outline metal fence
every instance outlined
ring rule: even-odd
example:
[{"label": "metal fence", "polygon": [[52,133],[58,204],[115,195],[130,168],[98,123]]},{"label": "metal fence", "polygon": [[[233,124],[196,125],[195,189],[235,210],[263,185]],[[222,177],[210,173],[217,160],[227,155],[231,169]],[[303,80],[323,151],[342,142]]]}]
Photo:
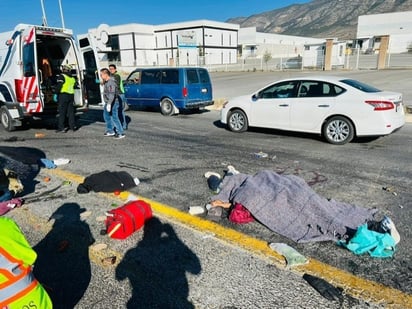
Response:
[{"label": "metal fence", "polygon": [[[200,65],[206,68],[211,72],[227,72],[231,71],[236,72],[273,71],[320,71],[324,69],[324,60],[321,58],[310,58],[304,55],[301,60],[301,62],[295,61],[297,57],[289,57],[281,58],[281,57],[266,59],[267,61],[262,57],[251,57],[244,59],[238,59],[237,63],[231,64],[212,64]],[[377,69],[378,59],[378,53],[367,54],[362,52],[358,49],[347,50],[343,57],[332,57],[332,70],[372,70]],[[412,53],[403,53],[401,54],[389,54],[387,55],[385,68],[392,69],[412,69]],[[126,77],[136,67],[129,67],[121,66],[120,62],[115,62],[122,76]],[[108,66],[109,62],[100,62],[101,67]],[[199,64],[190,64],[197,67]]]},{"label": "metal fence", "polygon": [[[324,70],[323,59],[304,59],[300,67],[288,67],[284,65],[289,58],[272,58],[268,61],[264,61],[263,57],[259,58],[255,58],[239,59],[236,64],[216,64],[206,65],[206,68],[210,71],[266,71],[289,70]],[[356,70],[371,69],[377,69],[378,59],[378,54],[366,54],[357,49],[354,49],[347,52],[339,63],[335,63],[332,60],[332,69]],[[405,53],[401,54],[388,54],[387,56],[385,68],[389,68],[394,69],[399,68],[408,69],[412,69],[412,53]],[[305,63],[318,63],[318,66],[305,66]]]}]

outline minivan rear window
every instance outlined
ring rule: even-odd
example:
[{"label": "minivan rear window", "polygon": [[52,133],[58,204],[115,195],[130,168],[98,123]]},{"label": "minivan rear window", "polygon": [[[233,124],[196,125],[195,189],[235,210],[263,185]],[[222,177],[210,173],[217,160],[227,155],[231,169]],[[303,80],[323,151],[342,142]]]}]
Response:
[{"label": "minivan rear window", "polygon": [[199,78],[196,69],[187,69],[186,73],[187,75],[188,84],[200,83],[199,82]]},{"label": "minivan rear window", "polygon": [[210,82],[210,78],[208,73],[207,70],[203,69],[200,69],[198,70],[199,74],[200,80],[201,83],[205,83],[209,84]]}]

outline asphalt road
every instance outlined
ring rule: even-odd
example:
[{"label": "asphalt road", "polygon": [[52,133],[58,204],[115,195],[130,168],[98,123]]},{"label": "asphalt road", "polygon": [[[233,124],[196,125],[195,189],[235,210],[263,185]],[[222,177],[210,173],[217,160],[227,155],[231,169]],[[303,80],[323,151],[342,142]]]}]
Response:
[{"label": "asphalt road", "polygon": [[[218,223],[266,242],[287,242],[305,255],[362,278],[376,282],[410,295],[412,290],[411,265],[411,169],[410,164],[412,124],[408,123],[398,132],[382,138],[357,140],[344,146],[335,146],[324,143],[320,137],[314,135],[255,129],[241,134],[232,133],[221,127],[217,110],[166,118],[153,111],[129,111],[130,124],[126,139],[119,140],[103,137],[104,126],[100,110],[95,109],[80,118],[81,128],[75,133],[56,134],[53,127],[38,123],[30,129],[2,133],[4,140],[17,136],[16,142],[1,142],[1,152],[12,157],[24,150],[18,147],[31,147],[31,151],[16,156],[19,161],[27,160],[37,152],[51,159],[62,157],[70,158],[72,162],[62,168],[72,173],[85,176],[104,170],[125,170],[142,181],[132,192],[187,212],[189,206],[203,205],[211,198],[202,174],[210,170],[221,172],[229,163],[244,173],[254,173],[263,169],[270,169],[282,173],[299,175],[312,184],[313,189],[323,196],[350,203],[376,208],[393,219],[401,235],[401,241],[393,259],[374,259],[368,256],[356,256],[332,243],[295,244],[256,223],[241,226],[233,225],[225,219]],[[113,203],[105,197],[94,195],[78,196],[72,187],[65,187],[47,201],[41,199],[11,213],[22,224],[32,243],[42,248],[42,242],[54,227],[47,219],[61,206],[70,203],[93,212],[86,221],[95,240],[108,243],[115,255],[133,255],[135,264],[128,265],[116,276],[116,268],[101,266],[98,258],[91,259],[91,270],[80,270],[92,275],[81,280],[85,285],[76,289],[76,283],[67,288],[78,296],[87,291],[76,304],[80,308],[107,308],[112,301],[112,308],[123,308],[128,300],[136,307],[189,308],[188,300],[198,308],[282,308],[335,308],[341,305],[326,301],[310,288],[296,273],[279,270],[266,260],[232,246],[216,241],[214,237],[164,219],[153,223],[160,234],[138,233],[124,242],[109,241],[98,235],[103,223],[95,221]],[[212,75],[216,98],[227,98],[249,92],[277,78],[306,73],[281,72],[277,73],[216,73]],[[342,72],[382,88],[403,91],[406,103],[412,97],[410,87],[411,78],[410,71],[361,72],[354,73]],[[35,188],[36,192],[52,187],[52,183],[44,184],[42,171],[34,173],[38,183]],[[346,298],[343,307],[367,307],[366,302]],[[161,239],[162,232],[174,239],[172,248],[163,244]],[[188,269],[167,266],[181,263],[181,254],[187,261]],[[128,277],[130,284],[119,280],[137,268],[137,275]],[[259,159],[253,154],[260,151],[267,153],[269,157]],[[155,244],[153,248],[143,241],[145,236]],[[152,288],[159,289],[159,295],[166,297],[163,303]],[[45,133],[44,138],[34,138],[35,133]],[[172,289],[178,302],[169,298]],[[152,278],[159,278],[165,283],[153,282]],[[150,277],[149,272],[165,275]],[[52,176],[54,182],[62,181],[59,177]],[[83,221],[76,217],[76,225]],[[391,186],[391,192],[382,189]],[[139,275],[148,277],[138,280]]]}]

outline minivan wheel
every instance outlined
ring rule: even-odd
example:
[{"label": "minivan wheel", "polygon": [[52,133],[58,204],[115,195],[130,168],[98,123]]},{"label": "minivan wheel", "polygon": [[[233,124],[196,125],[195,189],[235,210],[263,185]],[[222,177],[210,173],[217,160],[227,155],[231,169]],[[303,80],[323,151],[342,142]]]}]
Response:
[{"label": "minivan wheel", "polygon": [[15,130],[15,126],[13,126],[13,120],[6,106],[2,106],[0,109],[0,120],[3,127],[9,132]]},{"label": "minivan wheel", "polygon": [[331,118],[327,121],[323,127],[323,135],[327,142],[337,145],[342,145],[347,143],[351,141],[354,137],[354,129],[353,125],[350,120],[344,117],[340,116],[336,116]]},{"label": "minivan wheel", "polygon": [[161,107],[161,111],[162,115],[167,116],[171,116],[174,112],[174,105],[172,101],[168,98],[164,98],[161,102],[160,107]]},{"label": "minivan wheel", "polygon": [[231,112],[228,117],[227,124],[229,129],[234,132],[238,132],[238,133],[246,131],[248,128],[248,120],[246,114],[242,111],[238,109]]}]

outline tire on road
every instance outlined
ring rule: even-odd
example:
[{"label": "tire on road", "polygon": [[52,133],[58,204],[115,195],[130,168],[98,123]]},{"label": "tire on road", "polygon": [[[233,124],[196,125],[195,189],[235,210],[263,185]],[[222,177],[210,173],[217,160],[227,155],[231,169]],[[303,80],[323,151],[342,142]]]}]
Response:
[{"label": "tire on road", "polygon": [[1,124],[6,130],[10,132],[15,130],[15,126],[13,124],[13,119],[10,114],[6,106],[1,106],[0,109],[0,120]]},{"label": "tire on road", "polygon": [[355,135],[355,131],[354,127],[352,123],[348,118],[341,116],[334,116],[327,120],[322,129],[322,134],[326,141],[332,144],[337,145],[342,145],[348,143],[353,139]]},{"label": "tire on road", "polygon": [[227,125],[230,130],[238,133],[247,131],[248,127],[248,120],[246,115],[243,111],[239,109],[234,109],[236,110],[231,111],[228,117],[227,121]]},{"label": "tire on road", "polygon": [[175,107],[173,102],[172,100],[168,98],[163,98],[160,104],[161,112],[161,114],[165,116],[170,116],[174,114]]}]

